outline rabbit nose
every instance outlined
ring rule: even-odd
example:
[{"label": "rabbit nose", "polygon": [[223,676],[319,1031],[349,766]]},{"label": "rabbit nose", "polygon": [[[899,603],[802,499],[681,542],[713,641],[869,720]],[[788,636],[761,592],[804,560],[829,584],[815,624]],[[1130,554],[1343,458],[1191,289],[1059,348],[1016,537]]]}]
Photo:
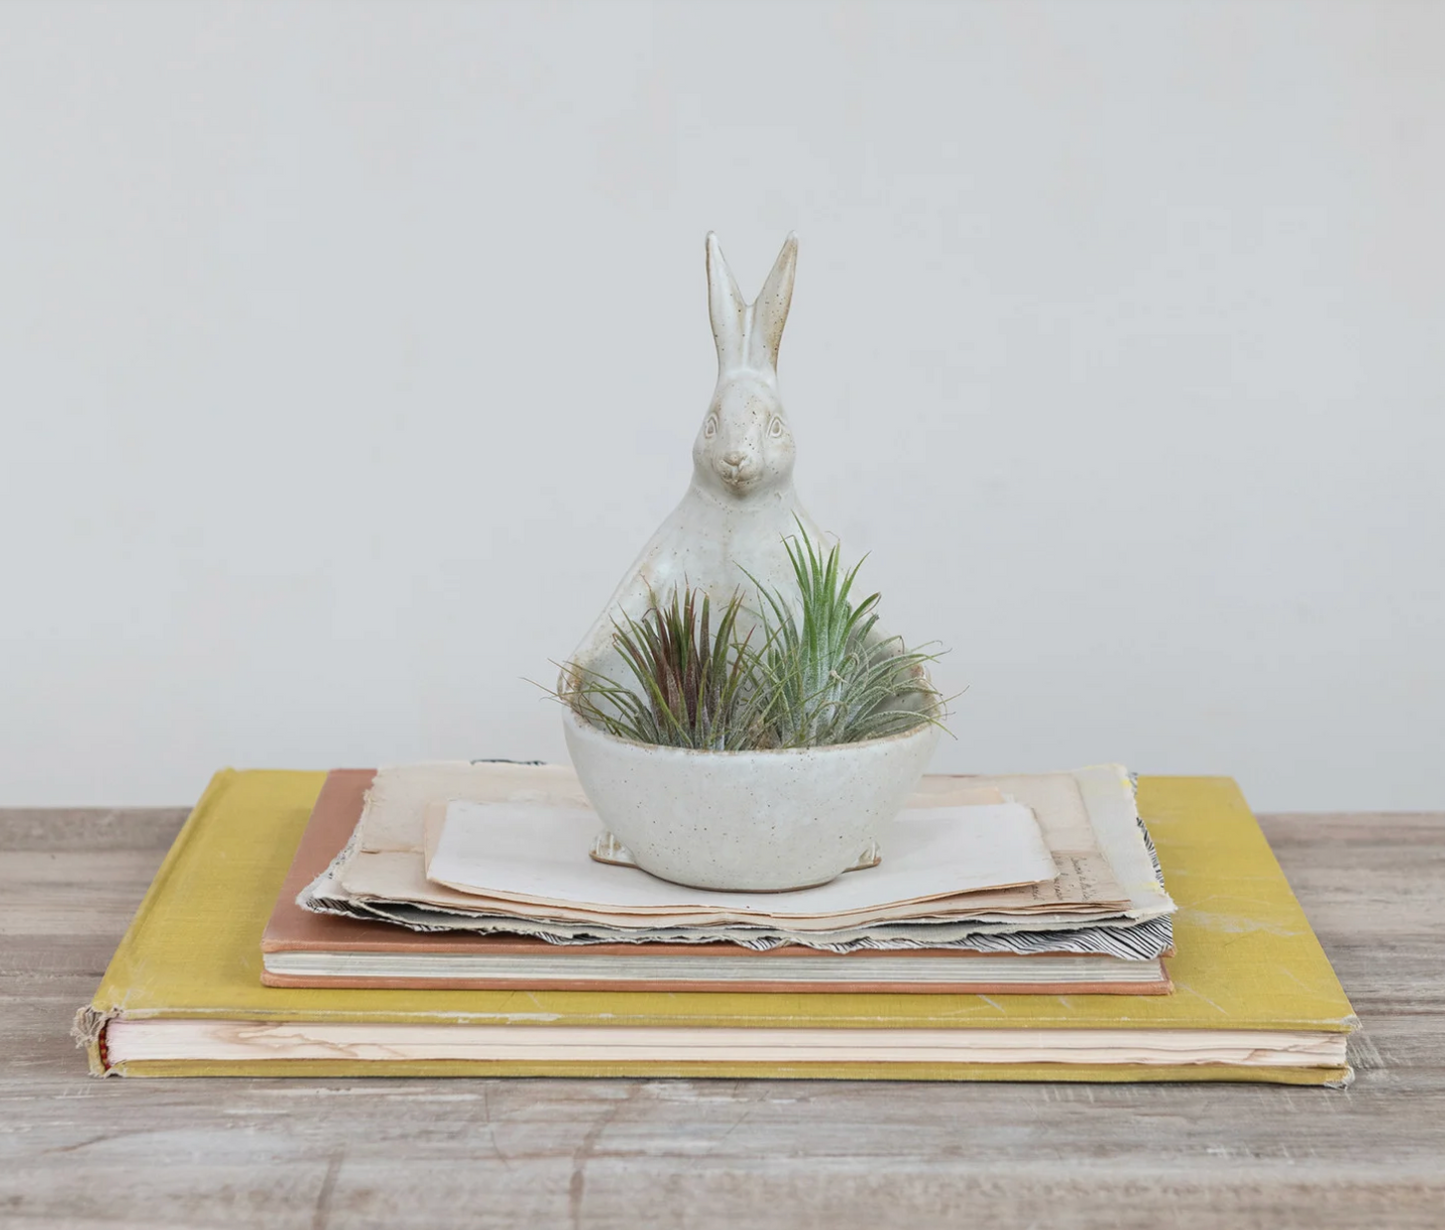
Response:
[{"label": "rabbit nose", "polygon": [[739,450],[735,450],[725,453],[723,459],[725,463],[731,466],[741,466],[745,458],[745,453]]}]

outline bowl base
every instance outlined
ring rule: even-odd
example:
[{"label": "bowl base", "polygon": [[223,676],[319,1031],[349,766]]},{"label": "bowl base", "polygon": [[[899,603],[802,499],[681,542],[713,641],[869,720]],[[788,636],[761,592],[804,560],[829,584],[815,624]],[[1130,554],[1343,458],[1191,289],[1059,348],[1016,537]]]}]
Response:
[{"label": "bowl base", "polygon": [[[668,882],[682,884],[688,887],[699,887],[658,875],[639,864],[628,849],[609,831],[604,830],[596,838],[589,852],[591,858],[597,862],[610,865],[637,868]],[[877,840],[870,842],[857,861],[839,874],[869,869],[880,864],[882,857]],[[750,889],[728,890],[707,889],[706,891],[739,891],[777,893],[799,891],[831,882],[836,876],[812,883],[776,889]]]}]

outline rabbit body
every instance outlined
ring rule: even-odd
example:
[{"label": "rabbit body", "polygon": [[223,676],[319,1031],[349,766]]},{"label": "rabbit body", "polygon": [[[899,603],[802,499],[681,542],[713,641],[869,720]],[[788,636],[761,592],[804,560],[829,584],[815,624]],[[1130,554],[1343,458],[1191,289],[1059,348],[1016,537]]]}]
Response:
[{"label": "rabbit body", "polygon": [[[795,445],[777,389],[777,351],[790,304],[796,263],[797,239],[790,234],[756,302],[744,301],[714,235],[708,234],[706,248],[710,318],[719,360],[717,385],[692,450],[694,473],[686,494],[642,550],[570,660],[621,682],[627,675],[612,642],[615,619],[640,617],[654,599],[667,600],[676,587],[703,589],[717,608],[742,590],[748,607],[756,609],[754,580],[790,595],[796,579],[783,541],[801,528],[817,544],[824,536],[799,503],[793,484]],[[745,633],[752,615],[744,613],[738,627]]]}]

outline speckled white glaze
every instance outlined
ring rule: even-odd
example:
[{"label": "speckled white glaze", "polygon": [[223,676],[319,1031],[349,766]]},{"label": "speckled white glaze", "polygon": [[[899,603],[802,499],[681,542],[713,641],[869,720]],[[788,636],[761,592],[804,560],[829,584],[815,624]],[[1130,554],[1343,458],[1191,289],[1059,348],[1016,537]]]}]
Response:
[{"label": "speckled white glaze", "polygon": [[[584,790],[603,821],[642,867],[663,878],[699,887],[736,890],[785,890],[823,883],[850,868],[896,813],[924,771],[939,731],[932,724],[886,739],[808,749],[748,752],[716,752],[641,745],[613,737],[564,710],[564,727],[569,751]],[[797,588],[784,540],[802,529],[814,543],[826,548],[825,535],[802,507],[793,485],[795,443],[778,391],[777,356],[792,297],[797,251],[796,237],[789,235],[757,299],[750,304],[741,293],[713,234],[706,240],[707,304],[718,357],[717,382],[693,448],[693,478],[683,498],[645,546],[569,660],[619,682],[631,678],[611,638],[620,615],[640,619],[656,595],[664,599],[679,585],[702,590],[720,607],[737,591],[752,593],[755,581],[786,594]],[[744,610],[737,631],[746,635],[753,616]],[[875,626],[876,641],[889,635]]]},{"label": "speckled white glaze", "polygon": [[940,733],[932,723],[886,738],[813,748],[743,752],[715,752],[637,744],[612,736],[564,709],[564,729],[568,750],[584,791],[606,826],[624,843],[639,866],[664,879],[697,887],[726,890],[779,891],[825,883],[852,866],[871,840],[879,840],[923,774]]}]

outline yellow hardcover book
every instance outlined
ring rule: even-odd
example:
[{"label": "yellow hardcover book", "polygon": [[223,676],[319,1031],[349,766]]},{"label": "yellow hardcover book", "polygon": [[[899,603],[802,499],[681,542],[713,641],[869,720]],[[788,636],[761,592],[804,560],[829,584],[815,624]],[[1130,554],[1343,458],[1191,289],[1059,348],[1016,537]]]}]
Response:
[{"label": "yellow hardcover book", "polygon": [[76,1029],[94,1074],[299,1076],[558,1075],[979,1080],[1244,1080],[1296,1084],[1346,1083],[1345,1036],[1356,1023],[1349,1003],[1237,786],[1228,778],[1141,778],[1138,799],[1178,909],[1171,996],[1069,995],[951,995],[301,989],[262,986],[260,936],[325,776],[321,773],[225,770],[216,775],[175,842]]}]

